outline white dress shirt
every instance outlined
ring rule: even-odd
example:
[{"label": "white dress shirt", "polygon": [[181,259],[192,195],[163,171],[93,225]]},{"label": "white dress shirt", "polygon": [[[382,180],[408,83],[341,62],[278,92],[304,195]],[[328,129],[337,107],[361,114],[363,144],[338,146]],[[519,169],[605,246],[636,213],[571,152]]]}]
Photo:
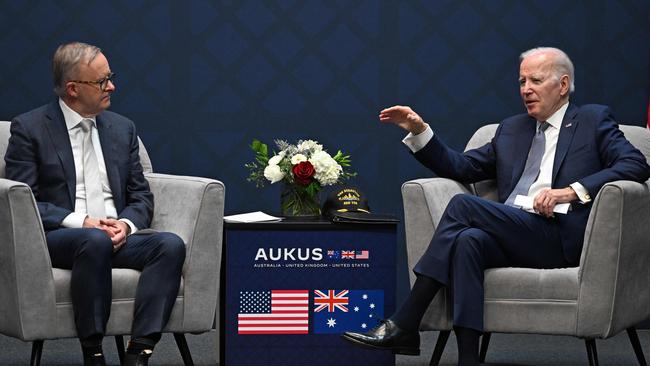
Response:
[{"label": "white dress shirt", "polygon": [[[563,118],[570,103],[566,103],[551,116],[547,121],[550,125],[545,131],[545,149],[540,168],[540,173],[537,179],[531,186],[527,196],[535,197],[542,189],[551,188],[553,165],[560,130]],[[415,135],[410,133],[401,141],[414,153],[420,150],[430,141],[434,134],[428,123],[426,130],[419,134]],[[577,194],[579,199],[582,203],[586,203],[591,200],[586,189],[579,182],[575,182],[570,185]]]},{"label": "white dress shirt", "polygon": [[[83,165],[83,131],[80,126],[81,120],[88,119],[92,121],[91,136],[94,150],[98,161],[98,165],[102,187],[105,209],[107,218],[117,218],[117,212],[108,180],[105,162],[97,129],[95,117],[87,118],[83,117],[66,105],[62,99],[59,99],[59,104],[63,113],[71,144],[75,168],[75,207],[73,212],[65,217],[61,225],[68,228],[81,228],[85,219],[88,215],[86,205],[86,191],[84,182]],[[119,219],[129,225],[131,229],[131,234],[138,230],[135,226],[129,219]]]}]

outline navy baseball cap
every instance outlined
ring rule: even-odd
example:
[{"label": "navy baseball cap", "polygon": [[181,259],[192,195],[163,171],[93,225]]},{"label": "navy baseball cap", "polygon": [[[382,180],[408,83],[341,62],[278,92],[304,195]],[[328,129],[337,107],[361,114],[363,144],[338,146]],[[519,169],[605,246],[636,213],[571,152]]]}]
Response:
[{"label": "navy baseball cap", "polygon": [[334,222],[352,222],[375,223],[397,222],[398,220],[392,215],[377,214],[371,213],[367,198],[362,191],[355,187],[347,186],[331,192],[328,196],[323,207],[323,213]]}]

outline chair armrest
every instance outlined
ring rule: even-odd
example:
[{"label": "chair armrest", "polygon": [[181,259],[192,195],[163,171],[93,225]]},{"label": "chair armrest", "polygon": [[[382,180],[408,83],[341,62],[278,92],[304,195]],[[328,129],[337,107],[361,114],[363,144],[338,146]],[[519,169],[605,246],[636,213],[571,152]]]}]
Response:
[{"label": "chair armrest", "polygon": [[145,174],[154,195],[154,215],[151,227],[156,230],[173,232],[181,237],[186,244],[186,258],[183,270],[184,288],[184,328],[193,331],[206,331],[212,329],[219,290],[220,271],[225,191],[223,183],[212,179],[151,173]]},{"label": "chair armrest", "polygon": [[27,341],[46,338],[43,331],[56,329],[56,303],[51,263],[37,206],[29,186],[15,181],[0,178],[0,333]]},{"label": "chair armrest", "polygon": [[402,184],[402,192],[404,209],[406,240],[408,251],[409,266],[413,267],[427,248],[432,238],[436,228],[451,198],[457,194],[470,193],[468,189],[460,183],[446,178],[429,178],[409,181]]},{"label": "chair armrest", "polygon": [[[407,181],[402,186],[402,191],[405,221],[406,244],[409,268],[413,268],[430,243],[436,228],[449,202],[454,195],[465,193],[471,193],[465,186],[455,181],[444,178],[430,178]],[[448,291],[444,290],[439,292],[432,301],[420,325],[420,330],[448,330],[452,328],[451,304]],[[413,271],[408,271],[411,284],[416,280]]]},{"label": "chair armrest", "polygon": [[650,225],[648,225],[648,215],[650,211],[650,186],[648,182],[643,184],[630,181],[617,181],[604,185],[594,202],[586,228],[584,243],[580,262],[577,335],[606,338],[642,321],[650,316],[650,292],[647,288],[647,281],[650,276]]}]

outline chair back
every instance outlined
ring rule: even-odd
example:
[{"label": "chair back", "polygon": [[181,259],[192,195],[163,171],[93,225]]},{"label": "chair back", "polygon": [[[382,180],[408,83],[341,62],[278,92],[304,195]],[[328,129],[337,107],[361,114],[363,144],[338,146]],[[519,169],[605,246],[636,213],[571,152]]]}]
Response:
[{"label": "chair back", "polygon": [[[489,142],[494,137],[498,124],[488,124],[478,129],[471,138],[467,144],[465,151],[480,147]],[[486,180],[469,185],[474,194],[483,198],[495,201],[498,201],[498,194],[496,180]]]},{"label": "chair back", "polygon": [[4,158],[6,151],[10,134],[10,122],[6,121],[0,121],[0,178],[5,178],[5,162]]},{"label": "chair back", "polygon": [[628,125],[620,125],[619,128],[623,132],[625,136],[630,142],[634,146],[645,156],[648,163],[650,164],[650,130],[638,126]]},{"label": "chair back", "polygon": [[[0,121],[0,178],[6,178],[5,169],[6,164],[4,159],[10,135],[10,121]],[[151,162],[147,151],[140,138],[138,138],[139,144],[139,153],[140,159],[143,169],[145,173],[152,173],[153,171]]]}]

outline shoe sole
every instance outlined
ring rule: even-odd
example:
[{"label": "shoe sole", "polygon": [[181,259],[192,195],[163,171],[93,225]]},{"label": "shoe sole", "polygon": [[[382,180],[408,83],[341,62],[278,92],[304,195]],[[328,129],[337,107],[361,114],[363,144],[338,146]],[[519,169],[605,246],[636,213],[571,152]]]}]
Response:
[{"label": "shoe sole", "polygon": [[385,350],[389,350],[396,354],[417,356],[420,355],[420,348],[396,347],[383,347],[370,344],[361,341],[343,334],[342,337],[345,340],[360,346],[371,349]]}]

